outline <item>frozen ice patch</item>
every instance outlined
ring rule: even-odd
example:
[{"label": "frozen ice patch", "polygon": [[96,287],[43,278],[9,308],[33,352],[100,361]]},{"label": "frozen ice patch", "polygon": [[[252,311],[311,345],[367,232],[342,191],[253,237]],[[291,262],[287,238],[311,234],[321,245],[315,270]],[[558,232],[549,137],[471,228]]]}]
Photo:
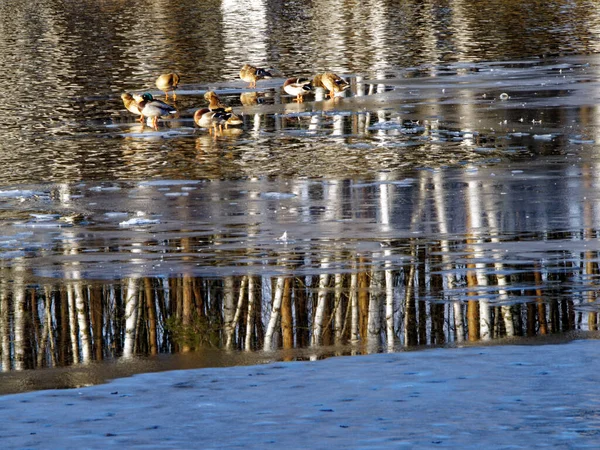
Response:
[{"label": "frozen ice patch", "polygon": [[278,199],[276,200],[290,199],[296,197],[296,194],[291,193],[271,192],[265,192],[260,194],[260,197],[266,199]]},{"label": "frozen ice patch", "polygon": [[156,219],[151,219],[140,217],[136,217],[119,223],[119,226],[124,227],[140,226],[157,224],[161,222],[160,221]]}]

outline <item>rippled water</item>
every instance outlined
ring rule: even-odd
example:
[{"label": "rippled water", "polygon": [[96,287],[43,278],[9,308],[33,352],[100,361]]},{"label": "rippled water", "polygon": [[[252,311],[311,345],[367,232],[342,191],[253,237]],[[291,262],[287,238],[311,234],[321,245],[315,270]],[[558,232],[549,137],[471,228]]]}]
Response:
[{"label": "rippled water", "polygon": [[[0,62],[9,69],[0,80],[4,97],[0,107],[0,271],[0,326],[2,371],[64,366],[124,356],[184,353],[222,347],[256,352],[256,358],[303,358],[322,354],[365,352],[548,335],[587,336],[597,330],[598,230],[598,164],[600,76],[600,14],[594,2],[359,2],[340,9],[327,2],[147,2],[142,6],[113,1],[57,3],[42,1],[1,5]],[[153,83],[158,74],[173,69],[183,75],[176,102],[177,115],[160,121],[158,131],[141,124],[122,106],[121,92],[149,92],[163,98]],[[280,89],[286,76],[309,76],[324,70],[335,70],[352,84],[346,96],[327,100],[319,91],[298,105]],[[194,125],[192,117],[212,89],[243,118],[243,125],[214,136]],[[276,76],[249,90],[236,74],[245,61],[273,68]],[[217,352],[194,364],[219,364]],[[156,359],[142,367],[134,370],[157,370]],[[255,361],[239,354],[238,364]]]}]

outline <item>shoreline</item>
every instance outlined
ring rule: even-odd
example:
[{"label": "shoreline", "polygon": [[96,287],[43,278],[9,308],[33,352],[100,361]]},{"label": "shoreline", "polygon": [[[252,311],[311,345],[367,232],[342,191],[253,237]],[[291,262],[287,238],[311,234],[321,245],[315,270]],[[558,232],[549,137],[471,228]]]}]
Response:
[{"label": "shoreline", "polygon": [[522,448],[543,447],[596,448],[600,431],[600,395],[595,394],[600,380],[599,343],[591,340],[540,346],[518,345],[457,348],[333,358],[312,362],[280,362],[263,365],[183,370],[142,374],[80,389],[37,391],[0,397],[0,419],[4,424],[0,433],[4,448],[111,448],[185,448],[201,444],[205,448],[438,448]]}]

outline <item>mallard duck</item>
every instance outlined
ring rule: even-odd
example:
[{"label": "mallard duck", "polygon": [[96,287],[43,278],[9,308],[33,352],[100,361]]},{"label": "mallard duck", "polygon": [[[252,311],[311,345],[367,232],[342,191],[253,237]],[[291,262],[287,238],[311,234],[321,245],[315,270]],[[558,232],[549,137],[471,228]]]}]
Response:
[{"label": "mallard duck", "polygon": [[319,74],[314,77],[313,81],[314,87],[322,87],[328,90],[331,98],[335,97],[337,94],[344,91],[350,87],[350,84],[345,80],[334,73],[330,72],[324,72],[326,73]]},{"label": "mallard duck", "polygon": [[296,97],[294,100],[299,103],[303,101],[303,95],[311,91],[312,87],[311,80],[306,78],[288,78],[284,83],[283,88],[285,92]]},{"label": "mallard duck", "polygon": [[194,115],[194,121],[200,128],[208,128],[211,135],[214,128],[214,130],[216,135],[218,129],[221,133],[224,125],[226,130],[230,125],[239,125],[243,123],[240,117],[230,112],[220,111],[212,111],[208,108],[203,108],[196,111]]},{"label": "mallard duck", "polygon": [[248,64],[245,64],[242,68],[239,73],[240,78],[244,81],[249,82],[249,88],[256,88],[256,82],[261,79],[270,78],[272,77],[272,74],[268,71],[262,68],[258,68]]},{"label": "mallard duck", "polygon": [[141,113],[143,117],[148,117],[152,118],[152,126],[154,129],[158,129],[157,123],[159,117],[166,116],[170,114],[174,114],[178,111],[166,103],[156,99],[149,93],[142,94],[141,101],[137,104],[141,109]]},{"label": "mallard duck", "polygon": [[132,113],[140,116],[139,121],[142,122],[144,121],[144,117],[142,114],[142,110],[140,107],[138,101],[142,99],[137,96],[137,100],[131,93],[124,93],[120,95],[126,109]]},{"label": "mallard duck", "polygon": [[209,102],[208,108],[212,111],[216,111],[221,110],[225,112],[231,112],[232,108],[228,107],[221,103],[220,99],[217,94],[213,91],[207,91],[204,95],[205,100]]},{"label": "mallard duck", "polygon": [[171,90],[173,91],[173,100],[176,100],[176,95],[175,90],[179,84],[180,76],[176,73],[170,73],[166,74],[163,74],[158,77],[156,81],[156,85],[158,89],[163,91],[167,100],[168,98],[168,91]]}]

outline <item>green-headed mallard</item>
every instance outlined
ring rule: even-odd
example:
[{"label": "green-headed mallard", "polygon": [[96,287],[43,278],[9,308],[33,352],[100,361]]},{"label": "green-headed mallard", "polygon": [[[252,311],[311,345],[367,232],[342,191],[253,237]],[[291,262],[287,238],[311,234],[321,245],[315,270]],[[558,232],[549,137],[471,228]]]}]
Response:
[{"label": "green-headed mallard", "polygon": [[249,88],[256,88],[256,82],[261,79],[270,78],[272,77],[272,74],[264,68],[258,68],[248,64],[245,64],[242,68],[239,73],[240,78],[244,81],[249,82]]},{"label": "green-headed mallard", "polygon": [[350,87],[350,84],[345,80],[334,73],[330,72],[326,72],[321,74],[316,75],[313,80],[313,85],[316,87],[323,87],[329,91],[329,96],[333,98],[339,93],[344,91]]},{"label": "green-headed mallard", "polygon": [[169,90],[173,91],[173,100],[176,100],[176,95],[175,90],[179,83],[180,78],[179,74],[175,73],[169,73],[167,74],[163,74],[158,77],[156,81],[156,85],[158,89],[163,91],[167,100],[168,98],[168,92]]},{"label": "green-headed mallard", "polygon": [[283,88],[285,92],[293,96],[297,96],[294,100],[298,103],[303,102],[303,95],[311,91],[312,89],[311,80],[306,78],[288,78],[284,83]]},{"label": "green-headed mallard", "polygon": [[141,100],[138,104],[141,109],[142,116],[152,118],[152,126],[154,129],[158,129],[157,123],[159,117],[165,116],[177,113],[177,110],[166,103],[156,99],[149,93],[142,94]]},{"label": "green-headed mallard", "polygon": [[240,125],[244,122],[236,115],[230,112],[226,112],[221,110],[217,111],[212,111],[208,108],[203,108],[196,111],[194,115],[194,121],[200,128],[208,128],[211,135],[214,128],[214,130],[216,135],[218,129],[222,133],[223,126],[227,129],[228,126]]},{"label": "green-headed mallard", "polygon": [[142,109],[139,104],[137,99],[130,93],[124,93],[120,95],[126,109],[132,113],[140,116],[139,121],[142,122],[144,121],[144,117],[142,113]]}]

